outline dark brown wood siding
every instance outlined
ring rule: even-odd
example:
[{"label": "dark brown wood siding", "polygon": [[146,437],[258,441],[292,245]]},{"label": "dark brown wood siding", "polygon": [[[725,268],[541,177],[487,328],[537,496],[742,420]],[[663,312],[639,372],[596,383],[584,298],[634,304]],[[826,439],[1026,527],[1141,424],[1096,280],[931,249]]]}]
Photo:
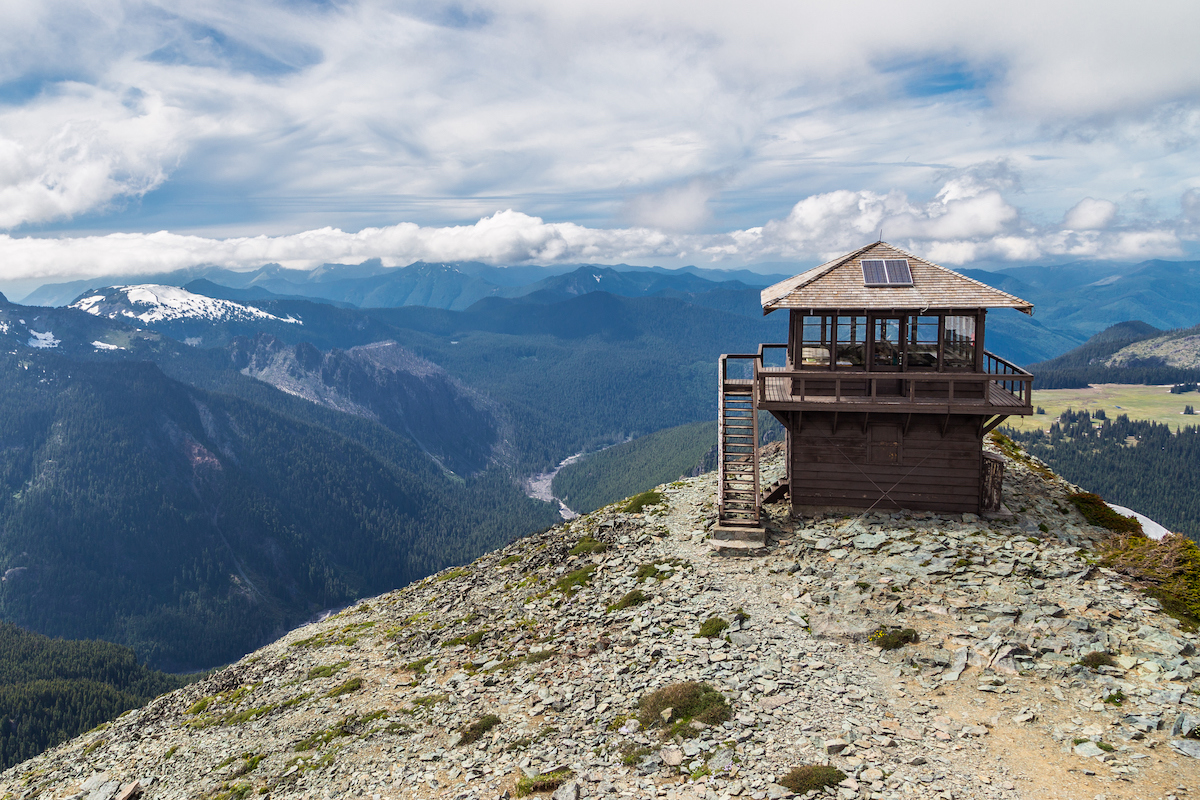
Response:
[{"label": "dark brown wood siding", "polygon": [[822,505],[959,512],[977,512],[980,508],[982,453],[979,416],[913,415],[909,421],[904,414],[871,414],[865,421],[862,413],[840,412],[835,433],[833,412],[804,412],[798,431],[795,413],[789,414],[791,493],[793,506]]}]

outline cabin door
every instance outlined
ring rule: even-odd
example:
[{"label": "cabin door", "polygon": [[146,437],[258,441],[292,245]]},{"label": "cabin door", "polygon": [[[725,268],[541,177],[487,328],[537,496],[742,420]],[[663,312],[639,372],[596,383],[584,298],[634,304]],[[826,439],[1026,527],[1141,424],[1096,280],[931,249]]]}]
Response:
[{"label": "cabin door", "polygon": [[[870,372],[900,372],[904,361],[904,328],[905,318],[901,316],[876,316],[871,318],[871,328],[869,366]],[[902,380],[875,380],[875,391],[877,396],[895,396],[903,393]]]}]

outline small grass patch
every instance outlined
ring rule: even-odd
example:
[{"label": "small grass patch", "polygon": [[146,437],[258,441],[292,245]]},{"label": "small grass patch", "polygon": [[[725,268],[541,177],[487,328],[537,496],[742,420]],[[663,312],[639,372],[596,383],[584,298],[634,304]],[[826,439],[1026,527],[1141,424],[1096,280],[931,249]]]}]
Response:
[{"label": "small grass patch", "polygon": [[280,708],[290,708],[299,704],[311,697],[313,693],[311,692],[305,692],[280,704]]},{"label": "small grass patch", "polygon": [[607,606],[607,612],[612,612],[622,610],[636,606],[650,599],[645,593],[638,589],[634,589],[626,594],[618,601]]},{"label": "small grass patch", "polygon": [[750,619],[750,615],[741,607],[739,607],[734,610],[733,616],[733,620],[740,625],[743,624]]},{"label": "small grass patch", "polygon": [[592,564],[566,574],[555,583],[555,588],[569,595],[573,594],[590,582],[590,578],[596,569],[596,565]]},{"label": "small grass patch", "polygon": [[608,546],[606,543],[595,539],[590,535],[586,535],[570,549],[569,554],[573,555],[592,554],[604,552]]},{"label": "small grass patch", "polygon": [[431,708],[439,703],[443,702],[448,699],[448,694],[435,694],[414,698],[411,702],[416,706],[424,708]]},{"label": "small grass patch", "polygon": [[505,557],[498,562],[498,567],[505,567],[519,562],[523,559],[519,554],[514,554]]},{"label": "small grass patch", "polygon": [[1094,651],[1083,656],[1079,661],[1080,664],[1091,669],[1095,669],[1104,666],[1115,666],[1116,662],[1112,655],[1103,651]]},{"label": "small grass patch", "polygon": [[461,738],[458,745],[462,746],[472,744],[478,740],[485,734],[501,722],[500,716],[492,714],[488,714],[481,717],[477,720],[461,729]]},{"label": "small grass patch", "polygon": [[1110,694],[1104,698],[1103,702],[1107,704],[1119,706],[1123,704],[1126,698],[1122,690],[1118,690]]},{"label": "small grass patch", "polygon": [[631,742],[627,742],[619,749],[622,754],[622,764],[626,766],[632,766],[636,764],[643,758],[653,752],[652,748],[645,746],[638,746]]},{"label": "small grass patch", "polygon": [[465,636],[448,639],[442,642],[442,647],[450,647],[464,644],[470,647],[475,647],[481,642],[487,633],[487,629],[481,629]]},{"label": "small grass patch", "polygon": [[184,712],[189,715],[195,715],[204,712],[214,700],[216,696],[207,696],[197,701]]},{"label": "small grass patch", "polygon": [[535,742],[540,740],[557,732],[557,728],[553,726],[544,726],[535,736],[529,737],[522,737],[512,742],[505,748],[506,752],[512,752],[524,749],[528,747]]},{"label": "small grass patch", "polygon": [[626,513],[638,513],[647,507],[659,505],[664,502],[663,496],[657,492],[652,490],[633,496],[627,501],[622,510]]},{"label": "small grass patch", "polygon": [[1097,741],[1096,745],[1102,750],[1109,753],[1113,752],[1117,749],[1112,745],[1101,741]]},{"label": "small grass patch", "polygon": [[362,679],[358,677],[354,677],[344,682],[323,695],[326,698],[334,698],[348,694],[358,690],[362,687]]},{"label": "small grass patch", "polygon": [[693,638],[714,638],[718,636],[729,627],[729,623],[725,620],[719,617],[712,617],[703,622],[698,632]]},{"label": "small grass patch", "polygon": [[309,670],[307,674],[306,680],[331,677],[349,665],[350,661],[343,661],[333,664],[316,667]]},{"label": "small grass patch", "polygon": [[781,785],[798,795],[813,791],[821,791],[827,787],[836,786],[847,777],[845,773],[835,767],[824,765],[807,765],[794,768],[778,781]]},{"label": "small grass patch", "polygon": [[882,650],[896,650],[908,644],[913,644],[919,642],[919,637],[916,631],[910,628],[900,629],[889,629],[881,627],[870,634],[868,640]]},{"label": "small grass patch", "polygon": [[426,674],[426,669],[428,665],[434,661],[434,657],[430,656],[416,660],[405,665],[404,665],[403,669],[414,673],[420,675]]},{"label": "small grass patch", "polygon": [[547,660],[557,655],[557,651],[551,649],[547,649],[526,655],[523,660],[527,663],[534,664]]},{"label": "small grass patch", "polygon": [[[669,685],[645,695],[640,699],[638,719],[646,727],[663,727],[669,724],[686,723],[694,720],[713,726],[731,718],[731,710],[724,696],[707,683],[693,682],[683,682]],[[664,719],[663,712],[671,708],[670,719]]]},{"label": "small grass patch", "polygon": [[519,798],[538,792],[550,792],[555,790],[569,779],[572,775],[571,769],[564,769],[553,772],[538,774],[534,776],[523,776],[517,781],[516,793]]},{"label": "small grass patch", "polygon": [[455,568],[437,577],[435,582],[443,582],[459,578],[468,574],[468,570],[464,568]]},{"label": "small grass patch", "polygon": [[307,638],[292,643],[291,647],[317,648],[331,645],[352,646],[357,642],[363,632],[375,626],[374,620],[351,624],[323,632]]}]

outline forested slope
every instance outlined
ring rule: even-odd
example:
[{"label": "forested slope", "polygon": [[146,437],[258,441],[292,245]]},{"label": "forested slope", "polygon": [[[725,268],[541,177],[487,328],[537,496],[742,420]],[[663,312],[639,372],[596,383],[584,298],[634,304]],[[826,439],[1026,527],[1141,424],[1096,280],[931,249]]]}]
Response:
[{"label": "forested slope", "polygon": [[0,587],[0,611],[6,619],[42,633],[80,638],[99,637],[129,645],[153,664],[177,670],[206,667],[227,661],[278,635],[320,610],[400,585],[473,556],[554,520],[549,506],[525,498],[507,476],[490,472],[468,482],[450,480],[414,444],[367,420],[345,418],[356,437],[234,397],[201,391],[169,379],[151,364],[131,362],[102,365],[41,355],[0,360],[0,566],[7,575]]},{"label": "forested slope", "polygon": [[1023,432],[1004,428],[1006,433],[1065,478],[1116,503],[1143,513],[1166,527],[1200,542],[1200,495],[1193,490],[1200,482],[1200,428],[1191,426],[1173,430],[1167,425],[1146,421],[1131,421],[1125,414],[1113,419],[1093,420],[1087,412],[1067,411],[1051,426],[1049,433],[1039,430]]},{"label": "forested slope", "polygon": [[0,768],[6,768],[98,725],[161,694],[183,686],[198,676],[177,676],[155,671],[139,664],[134,653],[128,648],[101,641],[63,641],[24,631],[10,623],[0,623]]}]

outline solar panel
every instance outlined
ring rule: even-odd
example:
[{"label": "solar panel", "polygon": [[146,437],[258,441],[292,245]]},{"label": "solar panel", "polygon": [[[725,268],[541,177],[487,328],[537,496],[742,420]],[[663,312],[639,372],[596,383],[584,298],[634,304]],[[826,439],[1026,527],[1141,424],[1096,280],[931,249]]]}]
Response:
[{"label": "solar panel", "polygon": [[869,286],[874,285],[887,285],[888,283],[884,260],[869,259],[865,259],[861,261],[864,279],[864,283]]},{"label": "solar panel", "polygon": [[892,285],[911,285],[913,281],[907,260],[905,259],[889,259],[884,261],[887,275],[887,282]]},{"label": "solar panel", "polygon": [[863,259],[861,262],[865,286],[911,286],[913,282],[909,265],[906,259]]}]

